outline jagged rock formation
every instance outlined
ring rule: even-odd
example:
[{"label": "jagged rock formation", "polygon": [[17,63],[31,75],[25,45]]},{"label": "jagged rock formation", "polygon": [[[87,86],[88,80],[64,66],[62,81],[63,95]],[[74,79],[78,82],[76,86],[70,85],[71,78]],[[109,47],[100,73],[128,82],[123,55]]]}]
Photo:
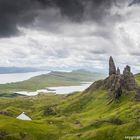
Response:
[{"label": "jagged rock formation", "polygon": [[111,55],[109,61],[109,75],[116,74],[116,67],[113,59]]},{"label": "jagged rock formation", "polygon": [[137,89],[137,85],[135,81],[135,79],[132,73],[131,74],[131,70],[130,66],[127,65],[124,69],[123,74],[120,73],[120,69],[118,67],[116,72],[116,69],[115,64],[112,57],[110,57],[109,62],[109,76],[104,80],[97,81],[90,86],[86,91],[86,92],[92,90],[94,90],[100,88],[104,88],[108,90],[110,94],[109,94],[113,99],[117,99],[122,95],[123,91],[123,90],[130,91],[136,91]]},{"label": "jagged rock formation", "polygon": [[121,74],[120,71],[119,67],[118,66],[116,74],[119,75]]},{"label": "jagged rock formation", "polygon": [[136,89],[137,86],[136,85],[135,79],[132,73],[131,74],[131,70],[130,66],[127,65],[124,69],[122,77],[122,85],[125,89],[129,90],[133,90]]},{"label": "jagged rock formation", "polygon": [[[114,73],[111,74],[112,73],[108,73],[110,74],[104,81],[104,87],[110,91],[111,95],[113,95],[114,98],[117,99],[120,97],[123,92],[123,90],[132,91],[136,90],[137,87],[134,76],[133,75],[131,72],[131,70],[130,66],[127,65],[124,69],[123,74],[120,73],[120,69],[118,67],[116,73],[115,72],[115,64],[113,64],[114,66]],[[112,70],[112,66],[108,65],[110,66],[109,68],[109,72],[111,68]],[[112,57],[109,58],[113,60],[108,60],[114,62]]]}]

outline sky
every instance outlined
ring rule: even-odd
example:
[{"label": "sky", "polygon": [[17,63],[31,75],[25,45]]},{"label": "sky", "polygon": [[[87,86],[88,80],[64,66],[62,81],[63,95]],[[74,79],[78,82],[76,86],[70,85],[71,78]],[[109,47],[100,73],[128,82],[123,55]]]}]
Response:
[{"label": "sky", "polygon": [[122,71],[124,66],[129,64],[134,72],[140,72],[140,0],[0,0],[0,66],[34,67],[44,67],[52,69],[64,70],[81,69],[86,69],[94,71],[108,71],[108,62],[109,56],[113,56],[116,66],[119,66]]}]

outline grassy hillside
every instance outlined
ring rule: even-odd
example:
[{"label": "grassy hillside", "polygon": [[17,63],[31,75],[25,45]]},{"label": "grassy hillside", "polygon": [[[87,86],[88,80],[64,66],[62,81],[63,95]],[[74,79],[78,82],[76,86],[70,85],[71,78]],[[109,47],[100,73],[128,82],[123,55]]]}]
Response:
[{"label": "grassy hillside", "polygon": [[[8,140],[18,140],[22,139],[29,140],[65,140],[111,140],[123,140],[125,136],[132,135],[140,135],[140,122],[139,118],[140,114],[140,103],[132,99],[135,95],[135,92],[124,93],[120,100],[112,102],[111,104],[107,104],[109,103],[108,95],[107,91],[99,89],[90,93],[77,93],[70,95],[57,95],[57,96],[49,94],[39,95],[35,97],[30,97],[6,98],[0,98],[0,109],[1,113],[5,112],[6,115],[0,115],[0,133],[1,139]],[[17,115],[18,115],[23,111],[33,119],[32,121],[24,121],[15,119]]]},{"label": "grassy hillside", "polygon": [[104,77],[104,75],[99,73],[94,73],[81,70],[77,70],[79,71],[67,72],[52,72],[48,74],[45,74],[34,77],[28,80],[22,81],[24,82],[19,82],[7,84],[0,84],[0,93],[10,93],[18,91],[33,91],[47,87],[56,86],[64,86],[75,85],[79,85],[82,81],[86,82],[87,81],[94,81],[96,80]]},{"label": "grassy hillside", "polygon": [[135,78],[138,85],[140,86],[140,73],[139,73],[135,75]]},{"label": "grassy hillside", "polygon": [[[108,98],[108,91],[101,89],[97,89],[99,90],[90,91],[86,93],[76,93],[69,95],[61,95],[43,94],[33,97],[27,97],[5,98],[0,98],[0,139],[5,140],[60,140],[121,140],[125,139],[125,136],[140,136],[140,102],[135,101],[135,92],[126,92],[125,90],[120,98],[121,99],[110,102],[110,98]],[[32,118],[32,121],[27,121],[17,120],[16,117],[22,112],[26,112],[26,114]],[[139,82],[138,77],[136,82]]]}]

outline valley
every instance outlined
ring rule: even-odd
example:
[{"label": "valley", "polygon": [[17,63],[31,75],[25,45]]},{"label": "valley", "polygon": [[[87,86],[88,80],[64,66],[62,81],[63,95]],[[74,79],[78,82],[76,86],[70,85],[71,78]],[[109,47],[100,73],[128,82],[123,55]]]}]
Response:
[{"label": "valley", "polygon": [[83,70],[75,70],[77,71],[67,72],[61,72],[53,71],[49,73],[39,75],[23,81],[18,82],[14,82],[5,84],[0,84],[0,96],[4,94],[2,93],[9,94],[15,94],[13,93],[23,91],[32,92],[36,92],[34,91],[44,89],[48,87],[53,87],[70,86],[77,86],[81,85],[82,82],[93,82],[93,81],[101,79],[105,77],[105,74],[100,73],[90,72]]},{"label": "valley", "polygon": [[[0,138],[3,140],[20,140],[22,139],[29,140],[67,140],[122,140],[129,136],[138,136],[140,133],[140,102],[135,99],[139,93],[134,90],[128,90],[126,85],[121,85],[122,91],[120,96],[115,96],[114,89],[112,90],[113,96],[108,90],[113,87],[108,87],[110,84],[110,80],[111,78],[113,83],[117,81],[110,77],[124,77],[115,73],[115,67],[113,63],[114,71],[111,70],[110,76],[104,80],[100,80],[95,82],[88,88],[82,92],[76,92],[72,94],[56,95],[50,93],[46,94],[40,94],[36,96],[30,97],[26,97],[4,98],[0,98]],[[33,119],[30,121],[17,120],[16,117],[23,112]],[[139,82],[139,75],[135,75],[135,78],[138,84]],[[104,81],[108,81],[108,86],[103,84]],[[130,72],[127,71],[128,77]],[[131,81],[124,83],[129,84]],[[110,67],[112,67],[112,62]],[[115,87],[118,88],[119,86]]]}]

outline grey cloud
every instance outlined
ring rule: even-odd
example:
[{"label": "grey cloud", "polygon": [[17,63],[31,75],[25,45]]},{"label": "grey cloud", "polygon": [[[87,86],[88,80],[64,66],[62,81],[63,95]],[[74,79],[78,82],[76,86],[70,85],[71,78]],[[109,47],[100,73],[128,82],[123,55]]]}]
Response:
[{"label": "grey cloud", "polygon": [[134,0],[131,2],[130,3],[128,6],[134,6],[132,5],[139,4],[140,2],[140,0]]},{"label": "grey cloud", "polygon": [[[52,31],[55,26],[54,30],[60,26],[61,26],[61,20],[62,22],[62,26],[64,22],[65,24],[65,20],[67,20],[67,22],[83,22],[89,20],[91,20],[96,23],[103,23],[104,20],[109,13],[110,9],[115,2],[115,0],[11,0],[13,1],[5,0],[1,0],[0,3],[0,19],[1,17],[0,24],[0,37],[7,37],[15,35],[19,35],[20,33],[18,29],[18,26],[24,27],[28,27],[33,25],[36,20],[37,17],[38,21],[38,25],[41,27],[45,26],[46,27],[48,26],[47,30],[48,29],[52,29]],[[52,14],[51,8],[56,9],[57,12]]]},{"label": "grey cloud", "polygon": [[41,44],[43,43],[34,39],[29,39],[28,42],[28,46],[30,46],[29,48],[30,52],[31,52],[37,56],[39,55],[39,58],[44,58],[46,59],[50,57],[53,58],[57,59],[60,58],[64,58],[62,59],[69,57],[71,48],[69,47],[65,47],[63,44],[61,47],[59,46],[60,47],[56,46],[50,46],[46,43],[47,44]]},{"label": "grey cloud", "polygon": [[140,52],[131,52],[130,54],[134,56],[136,56],[140,57]]},{"label": "grey cloud", "polygon": [[[59,0],[50,1],[42,0],[30,0],[27,4],[25,3],[26,7],[21,8],[17,8],[16,13],[14,9],[5,13],[5,9],[2,13],[6,15],[1,17],[1,19],[7,18],[4,20],[0,21],[0,30],[4,29],[4,32],[0,32],[1,37],[5,36],[6,37],[16,35],[21,31],[24,35],[17,37],[2,39],[0,39],[0,47],[1,52],[0,55],[1,59],[0,61],[0,65],[9,65],[7,64],[18,66],[28,66],[32,65],[36,66],[40,66],[63,68],[79,68],[102,69],[106,69],[109,56],[113,54],[115,61],[123,67],[126,64],[138,65],[139,59],[139,49],[138,45],[140,32],[139,19],[138,12],[139,14],[139,7],[128,7],[128,3],[126,3],[126,7],[123,7],[123,1],[128,2],[128,0],[116,0],[116,2],[112,1],[102,0],[74,0],[78,2],[68,0],[65,1],[61,0],[61,4]],[[23,30],[18,30],[17,26],[23,27]],[[16,0],[12,0],[15,2],[19,1],[20,5],[20,0]],[[72,7],[79,7],[77,9]],[[33,2],[31,6],[30,2]],[[6,20],[7,24],[4,24]],[[23,0],[24,2],[28,0]],[[68,6],[66,2],[66,1],[68,2]],[[11,6],[11,3],[8,4]],[[21,6],[16,6],[19,7],[23,7]]]},{"label": "grey cloud", "polygon": [[17,26],[20,25],[26,25],[32,22],[33,21],[36,14],[36,10],[41,6],[39,6],[37,1],[33,0],[11,0],[13,1],[5,0],[1,0],[0,3],[0,37],[10,36],[19,34],[19,32]]}]

